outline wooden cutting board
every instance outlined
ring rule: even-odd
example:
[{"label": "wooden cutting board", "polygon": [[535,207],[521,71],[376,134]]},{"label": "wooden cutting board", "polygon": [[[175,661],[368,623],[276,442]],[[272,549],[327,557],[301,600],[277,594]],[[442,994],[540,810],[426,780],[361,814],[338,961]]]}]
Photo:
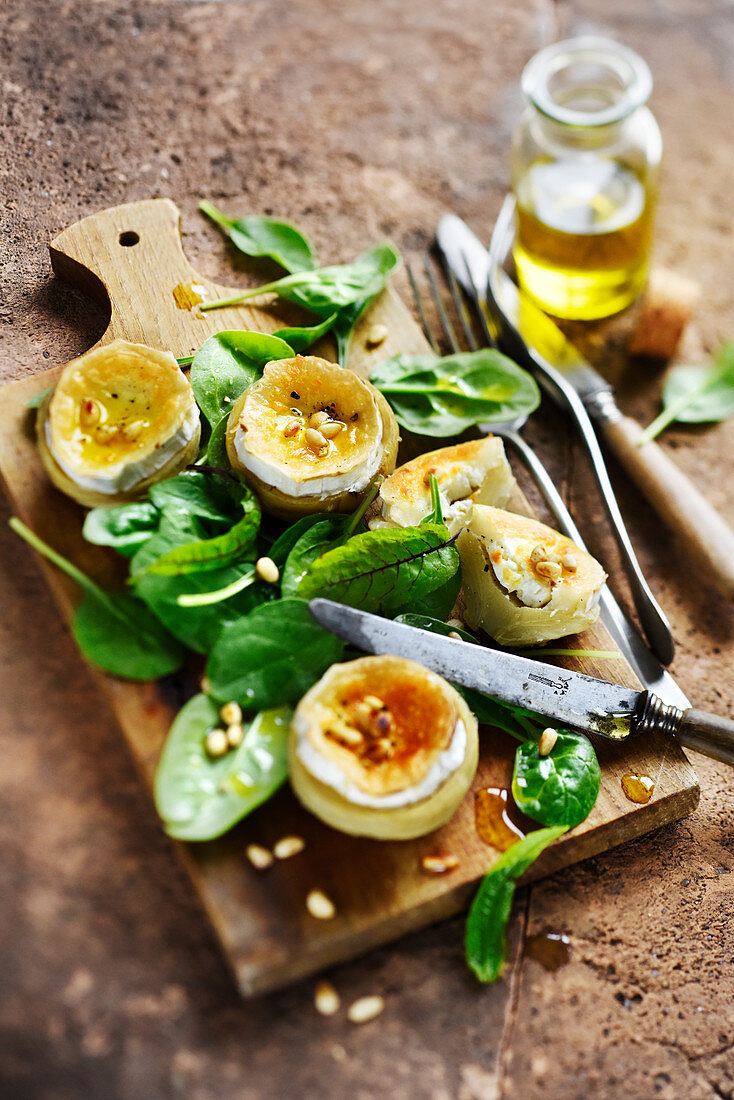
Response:
[{"label": "wooden cutting board", "polygon": [[[349,837],[331,830],[305,812],[286,788],[220,841],[177,846],[244,996],[274,989],[458,911],[466,905],[477,879],[490,868],[500,853],[478,837],[474,820],[475,791],[509,788],[514,745],[506,735],[484,729],[481,758],[474,786],[452,821],[432,835],[412,841],[382,843]],[[178,209],[170,200],[158,199],[116,207],[88,217],[60,234],[50,245],[54,272],[111,305],[110,324],[99,344],[120,337],[167,349],[179,357],[193,353],[210,334],[226,329],[277,330],[288,312],[272,300],[200,314],[195,303],[234,292],[196,274],[182,252]],[[693,770],[677,744],[656,735],[624,746],[595,739],[603,776],[598,802],[585,822],[546,851],[525,878],[540,877],[684,816],[695,808],[700,793]],[[121,580],[121,562],[114,553],[88,544],[81,537],[83,510],[50,486],[35,448],[29,399],[55,382],[61,367],[4,386],[0,403],[0,471],[15,512],[28,526],[103,584]],[[160,749],[182,697],[181,683],[132,684],[99,674],[145,784],[150,790]],[[356,331],[349,365],[364,376],[386,355],[427,350],[426,342],[408,310],[389,290],[377,301]],[[244,856],[250,842],[271,848],[280,837],[294,834],[306,839],[304,852],[258,873]],[[582,661],[558,658],[556,663],[634,686],[638,682],[625,660]],[[645,806],[627,801],[619,780],[626,771],[646,773],[655,781],[654,795]],[[43,559],[41,565],[66,616],[71,616],[78,594],[75,586]],[[318,921],[305,910],[306,894],[316,886],[329,894],[338,912],[332,921]],[[423,855],[454,854],[460,862],[452,873],[431,877],[420,868]],[[607,650],[617,648],[602,624],[578,638],[581,647]],[[378,350],[368,351],[364,334],[377,322],[386,324],[390,336]],[[511,507],[528,514],[527,502],[518,494]],[[194,679],[182,686],[191,693],[198,689]]]}]

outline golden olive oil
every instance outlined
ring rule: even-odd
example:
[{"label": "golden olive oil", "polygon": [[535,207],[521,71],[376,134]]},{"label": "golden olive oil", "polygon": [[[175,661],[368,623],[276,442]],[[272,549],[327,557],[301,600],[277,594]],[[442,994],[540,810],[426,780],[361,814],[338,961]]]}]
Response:
[{"label": "golden olive oil", "polygon": [[645,283],[651,236],[654,196],[632,169],[610,158],[589,155],[557,160],[541,159],[532,164],[516,184],[517,228],[514,256],[519,281],[524,290],[547,311],[562,318],[589,319],[615,314],[635,299]]}]

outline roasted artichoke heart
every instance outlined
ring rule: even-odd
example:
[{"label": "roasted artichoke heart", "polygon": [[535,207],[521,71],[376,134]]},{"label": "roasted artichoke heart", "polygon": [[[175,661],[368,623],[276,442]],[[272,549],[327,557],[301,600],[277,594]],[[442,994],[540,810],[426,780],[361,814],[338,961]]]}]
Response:
[{"label": "roasted artichoke heart", "polygon": [[536,520],[485,505],[474,505],[467,528],[460,534],[457,544],[461,558],[466,621],[473,629],[482,628],[499,643],[506,645],[535,644],[579,632],[593,625],[599,615],[598,600],[606,575],[600,564],[571,540]]},{"label": "roasted artichoke heart", "polygon": [[379,391],[352,372],[318,357],[299,357],[267,363],[262,378],[247,389],[233,407],[227,425],[227,450],[232,467],[241,473],[261,499],[265,508],[276,515],[288,517],[320,511],[351,511],[378,474],[388,474],[394,469],[399,438],[396,417]]},{"label": "roasted artichoke heart", "polygon": [[454,813],[472,783],[478,760],[477,722],[461,695],[440,676],[409,660],[392,656],[371,656],[332,666],[301,700],[293,716],[289,745],[290,777],[296,796],[320,819],[343,832],[383,839],[405,839],[425,834],[446,822]]},{"label": "roasted artichoke heart", "polygon": [[173,475],[197,457],[200,434],[200,416],[191,387],[172,354],[137,344],[119,340],[92,350],[66,365],[52,394],[39,407],[37,421],[38,444],[44,465],[53,483],[70,497],[89,507],[120,503],[143,494],[154,482]]},{"label": "roasted artichoke heart", "polygon": [[381,515],[371,521],[370,526],[416,526],[431,510],[430,474],[436,476],[444,520],[452,536],[466,525],[474,502],[502,507],[506,503],[515,484],[500,438],[489,435],[485,438],[439,449],[422,455],[402,465],[382,483],[378,500],[381,507]]}]

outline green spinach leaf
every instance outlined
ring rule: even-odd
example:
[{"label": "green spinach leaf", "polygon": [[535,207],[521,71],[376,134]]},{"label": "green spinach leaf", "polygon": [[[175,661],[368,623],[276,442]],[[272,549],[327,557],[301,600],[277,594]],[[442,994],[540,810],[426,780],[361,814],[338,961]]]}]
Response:
[{"label": "green spinach leaf", "polygon": [[551,753],[546,756],[539,756],[537,743],[530,740],[517,747],[512,782],[512,795],[519,809],[545,826],[562,825],[573,828],[585,819],[596,802],[601,778],[601,772],[595,752],[588,738],[576,732],[561,731]]},{"label": "green spinach leaf", "polygon": [[196,401],[212,428],[217,426],[222,417],[229,415],[232,405],[249,386],[261,376],[264,365],[271,360],[285,359],[294,357],[293,348],[280,338],[257,332],[232,330],[220,332],[208,338],[196,354],[191,365],[190,380]]},{"label": "green spinach leaf", "polygon": [[205,841],[219,837],[273,794],[287,777],[287,746],[290,710],[284,707],[261,711],[247,727],[243,741],[237,750],[217,759],[210,759],[205,748],[206,733],[218,725],[218,707],[206,695],[193,696],[179,713],[168,735],[156,772],[154,788],[155,803],[168,834],[180,840]]},{"label": "green spinach leaf", "polygon": [[52,393],[55,388],[55,383],[30,397],[26,403],[25,407],[29,409],[38,409],[47,396]]},{"label": "green spinach leaf", "polygon": [[148,566],[148,572],[170,576],[216,569],[233,564],[252,546],[258,531],[260,520],[260,508],[256,498],[251,493],[241,500],[244,516],[225,533],[206,539],[194,541],[176,547],[159,557]]},{"label": "green spinach leaf", "polygon": [[246,616],[222,629],[212,650],[207,667],[212,695],[222,702],[235,700],[245,709],[250,710],[297,701],[331,664],[339,660],[344,650],[344,643],[317,624],[310,614],[307,603],[299,599],[281,599],[257,607]]},{"label": "green spinach leaf", "polygon": [[252,215],[237,219],[230,219],[206,200],[199,203],[199,209],[225,232],[237,248],[250,257],[269,257],[290,272],[309,270],[315,268],[315,258],[308,242],[298,229],[291,224],[268,217]]},{"label": "green spinach leaf", "polygon": [[317,559],[300,582],[297,592],[302,599],[310,599],[318,595],[367,610],[388,613],[402,609],[410,602],[421,599],[450,580],[459,570],[458,552],[444,525],[433,524],[420,527],[385,528],[356,535],[345,544],[329,551]]},{"label": "green spinach leaf", "polygon": [[668,374],[663,389],[663,412],[645,429],[638,442],[639,446],[651,440],[673,421],[689,423],[721,421],[734,416],[734,341],[723,345],[718,351],[710,367],[700,367],[681,365],[673,368]]},{"label": "green spinach leaf", "polygon": [[315,561],[330,548],[333,542],[343,533],[350,517],[332,515],[321,518],[319,522],[308,526],[300,536],[288,555],[281,577],[281,591],[283,596],[295,596],[301,581]]},{"label": "green spinach leaf", "polygon": [[299,353],[303,352],[332,329],[341,314],[336,311],[317,324],[312,326],[299,326],[284,328],[272,334],[285,341],[293,348],[294,352]]},{"label": "green spinach leaf", "polygon": [[510,913],[517,880],[546,847],[568,830],[565,825],[532,832],[505,852],[482,881],[471,907],[466,926],[465,944],[467,963],[481,982],[492,982],[499,976],[506,954],[506,928]]},{"label": "green spinach leaf", "polygon": [[140,600],[125,592],[105,591],[75,566],[40,539],[15,516],[9,522],[12,529],[40,554],[48,559],[81,587],[85,595],[77,610],[72,626],[74,636],[83,654],[91,664],[113,675],[135,680],[153,680],[175,671],[182,664],[183,654],[181,646]]},{"label": "green spinach leaf", "polygon": [[274,282],[239,292],[230,298],[204,303],[200,307],[202,311],[238,304],[243,301],[269,293],[274,293],[319,315],[326,316],[366,298],[371,298],[383,288],[389,276],[399,262],[400,255],[391,243],[385,242],[364,253],[351,263],[295,273]]},{"label": "green spinach leaf", "polygon": [[144,501],[109,507],[100,507],[92,509],[85,518],[82,532],[85,539],[90,543],[114,547],[121,555],[130,556],[157,530],[161,514],[159,509],[153,503]]},{"label": "green spinach leaf", "polygon": [[505,356],[493,349],[482,349],[475,352],[457,354],[442,358],[427,354],[418,356],[400,355],[379,363],[371,376],[371,381],[384,395],[391,405],[400,424],[414,433],[440,437],[457,435],[471,426],[481,423],[510,420],[521,415],[527,415],[538,406],[540,398],[538,388],[531,375]]},{"label": "green spinach leaf", "polygon": [[342,367],[346,367],[348,362],[349,350],[352,336],[357,323],[374,296],[361,298],[343,308],[339,312],[332,331],[337,344],[337,360]]}]

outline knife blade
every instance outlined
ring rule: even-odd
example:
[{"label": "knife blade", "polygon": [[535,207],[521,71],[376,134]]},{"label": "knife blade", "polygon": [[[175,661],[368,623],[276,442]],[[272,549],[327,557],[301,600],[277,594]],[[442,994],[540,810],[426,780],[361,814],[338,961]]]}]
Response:
[{"label": "knife blade", "polygon": [[651,692],[596,679],[585,674],[440,635],[318,597],[309,602],[310,612],[320,625],[368,653],[400,655],[424,665],[453,682],[493,696],[512,705],[526,707],[560,723],[621,742],[631,735],[656,730],[677,738],[682,744],[734,765],[734,722],[691,709],[684,711],[665,704]]},{"label": "knife blade", "polygon": [[[495,227],[489,252],[461,219],[452,214],[442,218],[436,233],[439,246],[454,275],[472,298],[490,285],[489,308],[495,303],[494,321],[502,350],[533,372],[552,398],[568,406],[577,419],[597,476],[606,477],[599,467],[601,456],[590,422],[587,430],[584,420],[591,419],[611,450],[656,510],[661,519],[678,535],[695,561],[705,570],[725,597],[734,598],[734,532],[693,483],[654,441],[640,445],[641,426],[618,410],[612,387],[589,363],[555,323],[518,288],[502,266],[514,241],[514,199],[506,198]],[[650,638],[663,663],[669,663],[673,651],[668,644],[669,656],[664,656],[665,637],[658,629],[658,642]]]}]

